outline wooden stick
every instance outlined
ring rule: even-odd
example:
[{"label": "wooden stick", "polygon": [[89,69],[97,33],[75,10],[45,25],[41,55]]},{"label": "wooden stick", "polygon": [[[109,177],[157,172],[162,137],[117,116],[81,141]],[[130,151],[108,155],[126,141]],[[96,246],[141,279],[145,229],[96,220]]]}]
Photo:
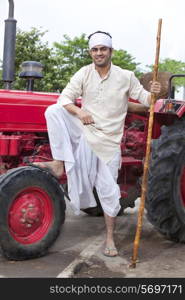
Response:
[{"label": "wooden stick", "polygon": [[[145,158],[143,175],[142,180],[141,194],[141,198],[140,205],[138,213],[138,220],[135,238],[134,243],[133,253],[132,260],[130,267],[135,268],[137,259],[139,244],[142,227],[144,209],[145,207],[145,200],[147,187],[148,171],[150,156],[151,140],[152,136],[152,132],[154,115],[154,105],[156,101],[156,96],[153,92],[151,95],[150,115],[149,116],[148,134],[147,137],[146,154]],[[160,50],[160,41],[161,33],[162,19],[159,19],[158,24],[157,41],[156,46],[156,50],[155,63],[153,73],[153,81],[157,81],[158,71],[159,56]]]}]

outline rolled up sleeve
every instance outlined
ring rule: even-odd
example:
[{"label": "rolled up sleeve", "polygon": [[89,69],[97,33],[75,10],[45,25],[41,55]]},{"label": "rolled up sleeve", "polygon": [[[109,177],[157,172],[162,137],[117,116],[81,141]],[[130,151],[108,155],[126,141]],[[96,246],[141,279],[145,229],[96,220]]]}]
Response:
[{"label": "rolled up sleeve", "polygon": [[129,97],[133,99],[137,100],[144,105],[148,107],[150,106],[147,99],[150,94],[150,92],[146,91],[140,83],[138,79],[136,77],[132,71],[131,73],[130,86],[129,93]]}]

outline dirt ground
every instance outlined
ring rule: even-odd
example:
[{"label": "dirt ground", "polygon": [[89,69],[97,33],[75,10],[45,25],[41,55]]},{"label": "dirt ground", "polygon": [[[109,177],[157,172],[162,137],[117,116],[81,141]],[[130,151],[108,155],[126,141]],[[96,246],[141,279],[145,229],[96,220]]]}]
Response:
[{"label": "dirt ground", "polygon": [[137,222],[137,205],[135,209],[126,209],[124,216],[118,218],[117,222],[116,239],[116,245],[119,251],[119,255],[113,258],[105,257],[102,253],[103,249],[99,251],[88,260],[76,267],[73,278],[79,278],[83,277],[88,278],[112,278],[116,277],[123,278],[137,278],[141,277],[152,278],[167,278],[172,277],[181,278],[185,278],[185,244],[176,243],[168,240],[155,229],[148,221],[146,217],[146,213],[144,214],[142,232],[139,246],[138,257],[138,261],[134,269],[130,268],[131,259],[133,252],[133,245]]},{"label": "dirt ground", "polygon": [[[119,253],[117,257],[112,258],[102,255],[105,229],[103,217],[91,217],[84,213],[79,216],[75,216],[68,207],[66,216],[66,220],[60,235],[55,244],[49,250],[48,254],[40,258],[22,261],[7,261],[0,252],[0,276],[5,278],[42,277],[56,278],[62,272],[72,263],[79,258],[84,249],[93,245],[96,238],[100,238],[100,244],[98,241],[98,246],[89,258],[83,260],[75,265],[74,271],[71,277],[74,278],[170,278],[185,278],[185,244],[176,243],[168,240],[155,229],[148,221],[146,217],[146,213],[144,214],[142,230],[138,254],[139,261],[134,269],[129,268],[131,261],[131,257],[133,253],[133,246],[137,223],[139,199],[137,200],[135,208],[125,210],[124,215],[117,218],[117,222],[115,236],[115,240]],[[102,245],[98,248],[101,243],[102,240]]]}]

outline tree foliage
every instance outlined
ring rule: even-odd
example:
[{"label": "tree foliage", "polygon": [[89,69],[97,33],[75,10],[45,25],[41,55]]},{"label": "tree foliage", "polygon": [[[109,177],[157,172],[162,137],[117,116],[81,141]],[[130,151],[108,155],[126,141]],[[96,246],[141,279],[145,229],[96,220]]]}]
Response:
[{"label": "tree foliage", "polygon": [[[174,60],[174,59],[167,58],[162,60],[159,63],[159,71],[164,71],[171,72],[173,74],[184,74],[185,76],[185,63],[181,61]],[[174,83],[177,88],[181,86],[185,86],[185,78],[177,78],[179,79],[174,79]],[[149,67],[152,71],[153,69],[153,65],[150,65]]]},{"label": "tree foliage", "polygon": [[69,35],[64,35],[64,40],[59,43],[57,42],[54,43],[54,53],[53,53],[55,61],[55,68],[57,75],[55,84],[58,85],[58,89],[60,90],[64,88],[69,80],[73,74],[79,70],[82,67],[86,65],[91,63],[91,59],[88,50],[88,42],[85,37],[85,34],[83,34],[79,37],[75,37],[74,39],[70,39]]},{"label": "tree foliage", "polygon": [[[15,62],[16,78],[13,88],[18,89],[25,89],[26,84],[24,80],[19,78],[21,62],[31,60],[40,62],[44,65],[43,73],[44,77],[40,80],[35,80],[34,89],[39,91],[60,92],[66,85],[72,75],[82,67],[92,62],[88,48],[88,40],[84,34],[78,37],[71,39],[68,35],[64,35],[62,42],[55,42],[52,48],[48,47],[48,43],[43,42],[42,39],[46,32],[35,28],[33,28],[29,31],[23,31],[18,28],[16,39],[16,58]],[[121,67],[135,72],[137,77],[140,73],[137,68],[139,64],[134,61],[134,58],[126,51],[121,49],[119,50],[114,50],[113,57],[113,63]]]},{"label": "tree foliage", "polygon": [[[23,61],[39,61],[44,67],[44,78],[41,80],[35,80],[35,89],[40,91],[44,90],[48,91],[53,87],[50,83],[50,76],[53,72],[54,61],[52,55],[52,48],[49,48],[48,43],[44,43],[41,38],[45,35],[46,31],[42,31],[35,28],[32,28],[29,32],[18,30],[16,37],[16,57],[15,61],[16,79],[14,84],[14,88],[19,89],[25,89],[25,81],[19,78],[19,74],[21,70],[20,67]],[[49,73],[49,78],[47,77]]]},{"label": "tree foliage", "polygon": [[[52,48],[49,48],[48,43],[43,43],[42,39],[46,32],[35,28],[33,28],[29,31],[23,31],[19,29],[17,30],[16,39],[16,46],[15,53],[16,51],[15,64],[15,80],[13,83],[13,88],[22,90],[26,88],[26,83],[24,79],[19,78],[19,74],[21,71],[21,66],[22,62],[27,61],[39,61],[44,67],[44,78],[41,80],[35,80],[34,89],[40,91],[49,91],[52,89],[52,85],[50,82],[51,74],[53,74],[54,61],[52,55]],[[2,81],[1,86],[2,88]]]},{"label": "tree foliage", "polygon": [[[25,89],[26,84],[24,80],[19,78],[20,68],[21,62],[30,60],[42,62],[44,67],[43,72],[44,77],[40,80],[35,80],[35,84],[34,89],[39,91],[56,92],[60,92],[66,85],[72,75],[83,66],[91,63],[91,58],[88,49],[88,40],[85,34],[82,34],[78,37],[71,38],[67,35],[63,35],[63,40],[59,42],[55,42],[52,47],[49,47],[47,42],[43,42],[43,38],[46,32],[35,28],[33,28],[29,31],[23,31],[18,28],[16,39],[16,58],[15,62],[16,78],[14,85],[14,89]],[[139,63],[135,61],[135,58],[130,55],[126,50],[120,49],[118,50],[114,49],[112,60],[114,64],[120,66],[121,68],[134,71],[138,78],[142,74],[139,69]],[[163,60],[159,63],[159,71],[166,71],[174,73],[185,73],[185,63],[167,58]],[[180,86],[185,84],[183,79],[176,79],[176,85]],[[149,68],[153,70],[152,64]]]},{"label": "tree foliage", "polygon": [[113,54],[112,61],[114,64],[119,66],[124,69],[131,70],[129,71],[134,71],[136,76],[139,77],[140,77],[142,73],[139,71],[138,66],[141,63],[137,63],[133,60],[136,58],[134,58],[125,50],[120,49],[118,50],[114,50]]}]

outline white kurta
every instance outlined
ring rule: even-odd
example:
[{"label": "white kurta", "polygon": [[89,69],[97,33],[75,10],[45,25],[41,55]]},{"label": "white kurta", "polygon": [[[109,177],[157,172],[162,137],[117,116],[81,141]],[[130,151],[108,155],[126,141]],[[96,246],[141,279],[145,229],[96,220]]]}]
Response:
[{"label": "white kurta", "polygon": [[80,209],[97,206],[93,193],[93,189],[95,186],[104,212],[113,217],[117,215],[121,207],[119,203],[120,196],[120,190],[117,182],[118,169],[120,165],[121,154],[120,150],[116,152],[113,159],[107,164],[105,163],[97,157],[88,144],[84,136],[82,123],[79,119],[71,114],[59,104],[55,104],[48,107],[45,113],[46,120],[47,122],[48,132],[53,159],[64,161],[68,185],[68,193],[71,200],[70,203],[75,213],[79,215]]},{"label": "white kurta", "polygon": [[[69,196],[71,200],[72,209],[78,214],[81,208],[97,206],[93,194],[93,188],[95,186],[104,212],[111,216],[116,216],[120,208],[119,200],[120,196],[120,191],[117,182],[118,169],[120,165],[121,154],[120,153],[120,146],[128,104],[128,98],[137,99],[145,105],[148,106],[147,98],[149,94],[138,81],[133,72],[128,71],[112,65],[109,72],[105,78],[101,78],[95,68],[94,63],[80,69],[71,79],[69,83],[63,91],[58,99],[58,103],[49,107],[46,112],[46,117],[50,142],[53,158],[64,161],[67,175]],[[76,117],[69,113],[62,106],[72,103],[80,96],[82,97],[82,108],[91,114],[96,124],[85,125]]]},{"label": "white kurta", "polygon": [[94,63],[81,68],[71,79],[69,83],[62,92],[57,102],[63,106],[70,103],[73,103],[75,99],[81,96],[82,98],[82,108],[90,113],[96,123],[83,127],[83,128],[86,139],[91,147],[98,157],[105,162],[109,162],[119,150],[124,128],[125,118],[127,113],[128,103],[128,98],[137,99],[146,106],[149,106],[147,99],[149,92],[146,91],[135,76],[133,72],[121,69],[121,68],[112,64],[107,76],[102,79],[96,69]]}]

